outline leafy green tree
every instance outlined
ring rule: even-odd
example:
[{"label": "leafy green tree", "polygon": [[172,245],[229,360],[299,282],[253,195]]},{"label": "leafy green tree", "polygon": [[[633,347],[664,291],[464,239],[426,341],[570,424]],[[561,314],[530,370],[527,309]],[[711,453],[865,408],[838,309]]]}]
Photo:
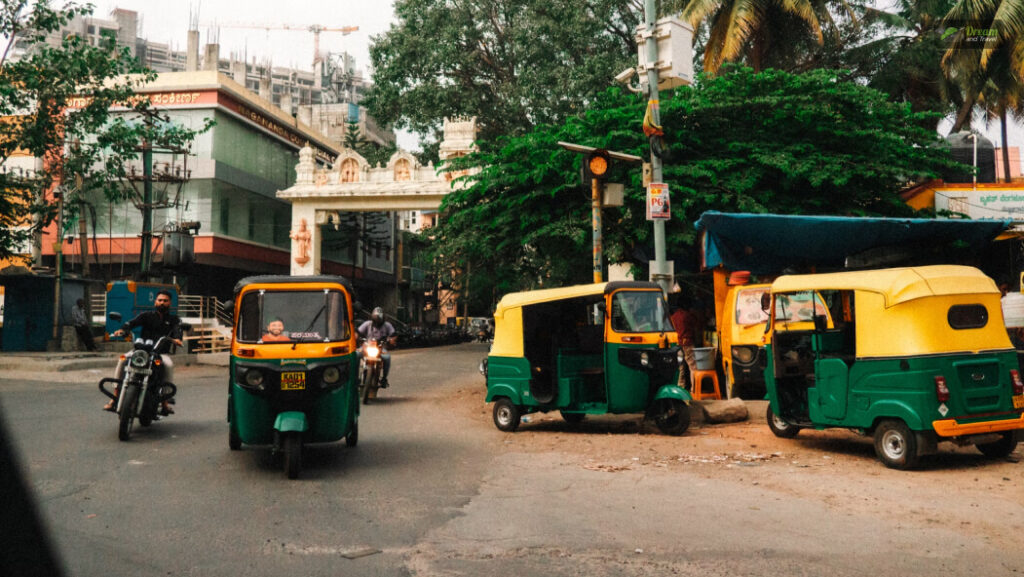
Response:
[{"label": "leafy green tree", "polygon": [[[0,116],[5,121],[0,137],[0,258],[10,258],[40,229],[53,221],[56,208],[52,196],[45,193],[55,190],[66,194],[72,211],[83,206],[86,191],[101,191],[109,200],[120,201],[130,194],[122,182],[143,141],[174,147],[185,147],[197,133],[172,124],[151,107],[147,99],[133,98],[135,89],[154,78],[153,73],[144,71],[135,64],[126,48],[89,46],[85,40],[70,34],[54,47],[46,43],[47,37],[77,15],[90,14],[91,6],[66,5],[58,8],[49,0],[13,0],[0,6],[0,32],[8,42],[0,58]],[[12,156],[25,155],[43,160],[41,168],[30,173],[8,170]],[[24,52],[19,59],[11,59],[16,42]],[[111,113],[113,106],[127,108],[127,112]]]},{"label": "leafy green tree", "polygon": [[[918,177],[930,176],[953,163],[935,131],[920,127],[921,114],[912,112],[909,105],[889,102],[883,93],[856,83],[842,81],[836,72],[819,70],[800,75],[773,70],[756,74],[749,68],[726,67],[718,78],[702,76],[695,86],[678,90],[662,103],[662,119],[668,143],[664,174],[671,191],[672,218],[666,229],[670,255],[692,259],[696,237],[692,223],[706,210],[811,214],[897,216],[913,213],[897,196],[900,189]],[[478,174],[466,178],[466,188],[450,193],[443,206],[447,216],[435,231],[434,266],[437,272],[472,269],[474,287],[493,287],[492,294],[544,285],[551,286],[590,281],[590,190],[579,182],[579,155],[560,148],[557,141],[568,141],[645,156],[648,147],[639,126],[645,104],[615,88],[600,96],[588,112],[563,124],[504,139],[494,151],[482,151],[451,163],[456,168],[478,168]],[[611,180],[627,183],[625,206],[603,210],[604,253],[610,262],[626,262],[645,268],[652,242],[652,229],[646,218],[639,168],[615,164]]]},{"label": "leafy green tree", "polygon": [[584,4],[574,0],[483,0],[475,2],[455,2],[448,0],[397,0],[394,5],[396,23],[385,33],[375,38],[370,50],[374,84],[363,103],[375,119],[437,139],[444,117],[477,116],[482,146],[490,146],[501,135],[522,135],[538,125],[559,123],[580,112],[612,82],[614,75],[637,62],[634,32],[640,20],[642,5],[634,0],[593,0]]}]

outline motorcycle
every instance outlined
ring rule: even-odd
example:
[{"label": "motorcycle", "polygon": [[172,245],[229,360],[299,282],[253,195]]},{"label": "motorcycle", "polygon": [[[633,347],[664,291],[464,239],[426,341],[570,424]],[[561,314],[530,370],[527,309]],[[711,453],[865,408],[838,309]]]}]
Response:
[{"label": "motorcycle", "polygon": [[362,348],[363,352],[362,359],[360,363],[360,392],[363,404],[368,404],[377,397],[383,372],[383,361],[382,356],[386,350],[386,342],[380,342],[370,339],[365,341]]},{"label": "motorcycle", "polygon": [[[140,426],[147,427],[154,421],[159,419],[162,403],[173,398],[176,393],[176,385],[163,382],[163,371],[161,355],[170,351],[173,342],[170,337],[165,336],[156,341],[136,339],[130,352],[125,355],[124,373],[121,379],[110,377],[103,378],[99,383],[99,388],[102,393],[115,401],[115,411],[119,416],[118,437],[122,442],[130,439],[134,421],[137,417]],[[111,392],[105,386],[113,382],[117,392]]]}]

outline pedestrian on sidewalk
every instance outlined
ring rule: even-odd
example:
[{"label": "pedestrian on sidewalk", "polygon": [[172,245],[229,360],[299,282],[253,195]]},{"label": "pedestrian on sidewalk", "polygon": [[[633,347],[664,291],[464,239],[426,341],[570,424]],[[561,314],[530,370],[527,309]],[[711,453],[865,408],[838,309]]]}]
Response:
[{"label": "pedestrian on sidewalk", "polygon": [[75,329],[82,344],[89,351],[95,351],[97,348],[94,342],[92,332],[91,323],[87,317],[84,300],[79,298],[72,310],[72,317]]}]

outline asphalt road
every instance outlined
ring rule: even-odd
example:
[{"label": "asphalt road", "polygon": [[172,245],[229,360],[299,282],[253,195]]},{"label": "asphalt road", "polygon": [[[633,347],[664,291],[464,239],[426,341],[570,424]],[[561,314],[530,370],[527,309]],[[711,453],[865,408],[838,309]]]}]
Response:
[{"label": "asphalt road", "polygon": [[[130,443],[117,441],[115,416],[100,411],[103,400],[92,382],[61,384],[0,380],[0,403],[69,574],[84,577],[116,575],[161,576],[513,575],[520,577],[563,575],[691,575],[703,577],[749,575],[1019,575],[1024,567],[1024,494],[1020,463],[978,464],[974,487],[942,486],[943,470],[907,474],[883,469],[868,453],[836,456],[854,464],[855,474],[830,475],[827,469],[769,462],[760,468],[693,468],[622,455],[625,464],[592,466],[581,446],[643,445],[645,436],[599,427],[585,429],[561,447],[563,424],[533,422],[533,432],[506,434],[495,430],[479,394],[483,387],[475,365],[486,349],[481,344],[395,352],[391,388],[362,412],[359,445],[351,449],[340,443],[309,448],[300,480],[287,481],[278,462],[264,449],[227,450],[225,368],[179,368],[178,414],[135,433]],[[699,447],[713,441],[698,430],[677,442]],[[532,450],[539,439],[556,446],[555,450]],[[984,484],[1000,485],[990,497]]]}]

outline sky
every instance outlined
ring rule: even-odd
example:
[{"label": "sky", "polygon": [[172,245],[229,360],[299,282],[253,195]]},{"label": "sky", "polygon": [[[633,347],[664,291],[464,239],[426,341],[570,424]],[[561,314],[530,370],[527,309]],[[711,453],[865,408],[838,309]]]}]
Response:
[{"label": "sky", "polygon": [[[260,61],[269,58],[274,65],[312,70],[313,34],[307,31],[273,30],[254,28],[234,28],[228,25],[307,27],[314,24],[328,28],[358,26],[359,30],[349,34],[326,32],[320,34],[320,51],[348,52],[356,58],[356,65],[369,76],[369,48],[372,37],[386,32],[394,20],[391,0],[91,0],[95,7],[94,16],[105,18],[116,7],[137,11],[141,17],[140,35],[151,41],[169,43],[175,50],[184,50],[190,19],[195,15],[199,23],[201,45],[207,44],[219,23],[220,56],[228,57],[233,53]],[[973,125],[996,146],[1003,146],[998,121],[986,125],[977,119]],[[1024,128],[1018,123],[1011,123],[1008,139],[1009,145],[1024,148]],[[399,146],[411,150],[419,148],[416,136],[408,133],[398,133]],[[948,121],[940,125],[939,130],[944,136],[953,124]]]},{"label": "sky", "polygon": [[234,28],[229,25],[308,27],[315,24],[326,28],[359,27],[358,31],[347,34],[332,32],[320,32],[320,51],[348,52],[356,57],[357,66],[368,71],[370,37],[386,32],[393,20],[392,2],[387,0],[173,0],[91,0],[95,7],[94,16],[106,19],[114,7],[137,11],[140,17],[140,36],[151,41],[169,43],[175,49],[184,50],[190,21],[193,16],[198,15],[201,46],[207,44],[219,23],[220,57],[248,55],[248,60],[271,58],[273,65],[312,70],[314,34],[304,30],[270,30],[255,28]]}]

